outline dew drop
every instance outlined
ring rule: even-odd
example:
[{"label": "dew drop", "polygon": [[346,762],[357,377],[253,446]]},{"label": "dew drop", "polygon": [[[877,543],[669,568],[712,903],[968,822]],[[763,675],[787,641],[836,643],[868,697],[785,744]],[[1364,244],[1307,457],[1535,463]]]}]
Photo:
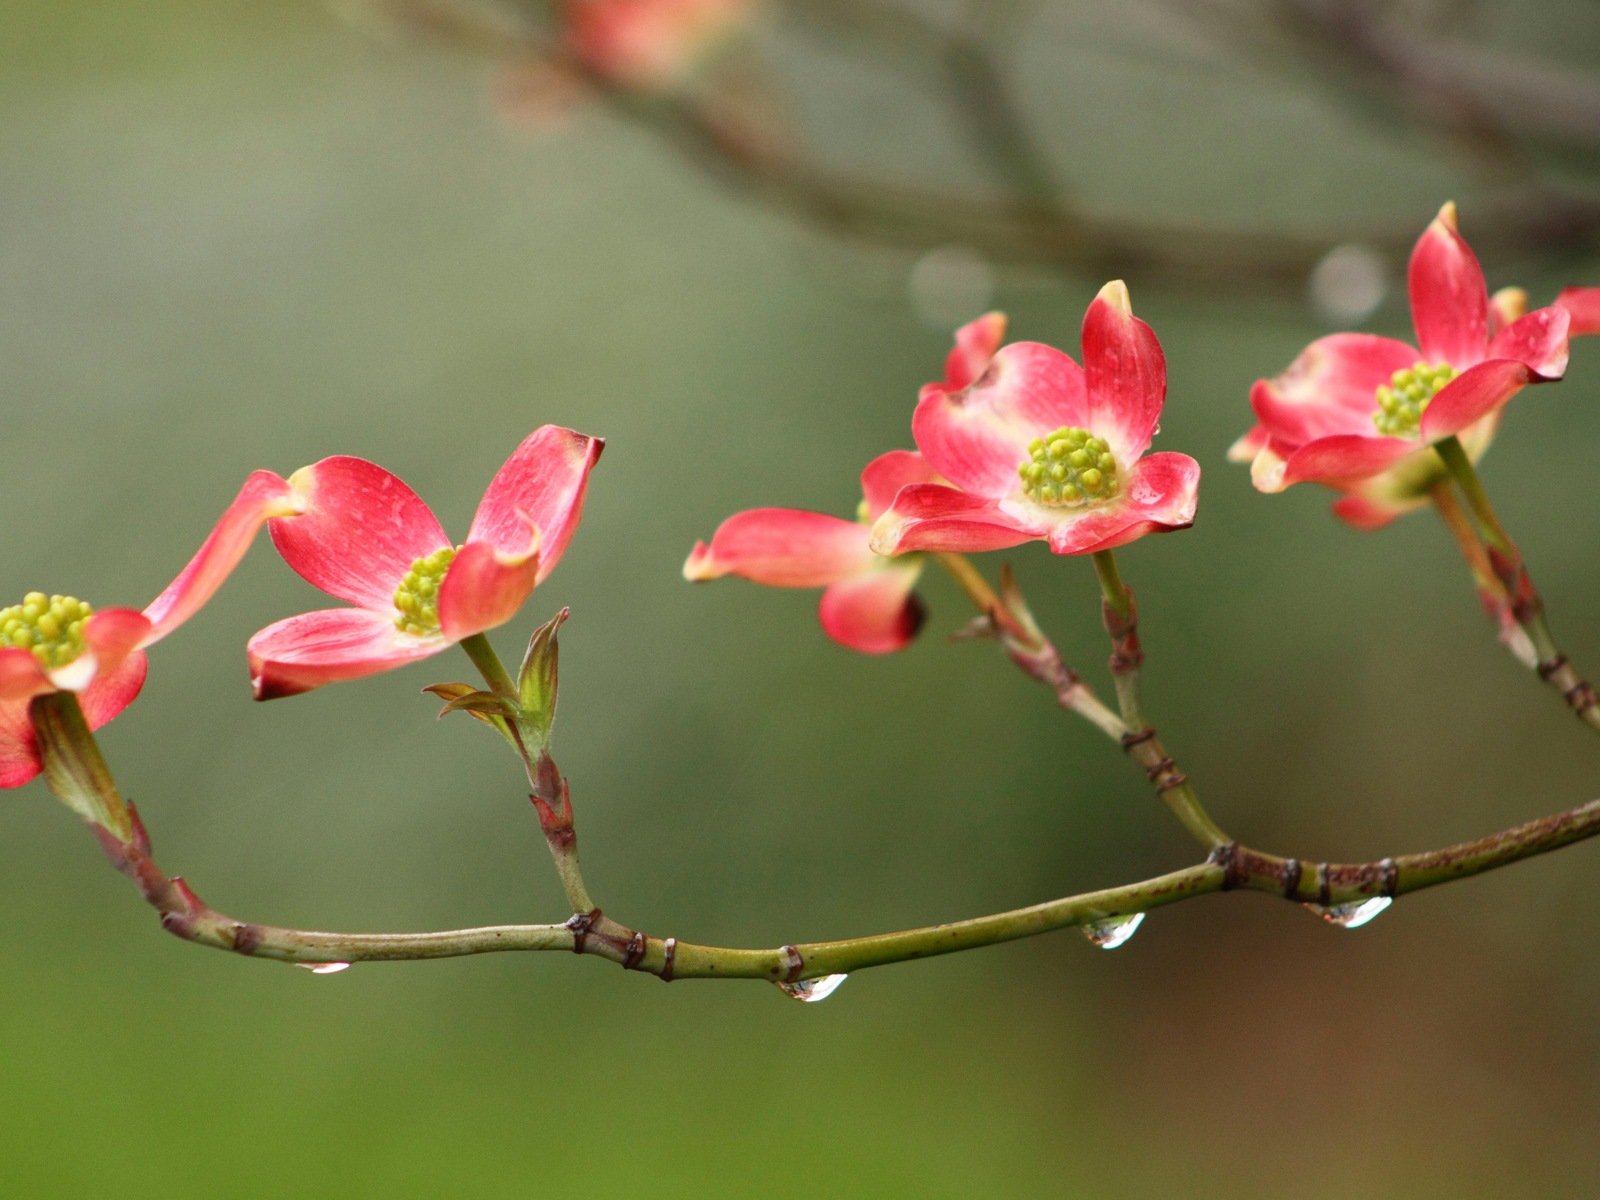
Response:
[{"label": "dew drop", "polygon": [[1393,901],[1391,897],[1380,896],[1361,901],[1326,907],[1314,904],[1306,904],[1307,908],[1329,922],[1342,928],[1350,929],[1364,925],[1387,909]]},{"label": "dew drop", "polygon": [[329,975],[341,972],[349,968],[352,964],[348,962],[323,962],[319,963],[298,963],[292,964],[302,969],[318,975]]},{"label": "dew drop", "polygon": [[832,995],[847,978],[847,974],[840,973],[793,983],[779,982],[775,985],[787,995],[802,1002],[819,1002]]},{"label": "dew drop", "polygon": [[1093,945],[1106,950],[1116,949],[1130,940],[1142,923],[1146,914],[1141,911],[1129,915],[1114,917],[1103,920],[1085,922],[1079,927],[1084,935]]}]

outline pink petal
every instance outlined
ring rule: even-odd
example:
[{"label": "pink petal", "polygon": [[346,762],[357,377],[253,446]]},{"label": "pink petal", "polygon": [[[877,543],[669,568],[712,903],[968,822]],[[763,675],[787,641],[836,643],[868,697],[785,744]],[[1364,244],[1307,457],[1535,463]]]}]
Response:
[{"label": "pink petal", "polygon": [[1342,497],[1332,505],[1332,510],[1337,517],[1358,530],[1373,531],[1385,526],[1416,505],[1404,506],[1387,502],[1371,497],[1352,493]]},{"label": "pink petal", "polygon": [[1399,341],[1374,335],[1349,333],[1328,336],[1312,342],[1279,377],[1257,381],[1251,392],[1252,409],[1274,439],[1292,447],[1337,434],[1373,435],[1376,431],[1372,417],[1377,410],[1376,389],[1389,382],[1395,371],[1411,367],[1421,357],[1415,349]]},{"label": "pink petal", "polygon": [[1487,414],[1497,410],[1525,385],[1535,380],[1536,376],[1523,362],[1509,359],[1491,359],[1482,362],[1459,375],[1435,395],[1422,415],[1419,425],[1422,438],[1430,443],[1460,432]]},{"label": "pink petal", "polygon": [[696,582],[731,574],[772,587],[822,587],[871,569],[877,559],[868,545],[868,529],[864,525],[819,513],[783,508],[762,508],[733,514],[718,527],[709,546],[698,544],[683,568],[685,577]]},{"label": "pink petal", "polygon": [[1000,347],[1004,337],[1007,321],[1005,313],[992,312],[961,327],[955,334],[955,346],[946,358],[943,387],[955,392],[968,386],[981,375]]},{"label": "pink petal", "polygon": [[984,374],[965,391],[951,392],[935,384],[924,388],[913,418],[913,433],[919,448],[935,470],[959,488],[997,500],[1019,490],[1018,467],[1029,458],[1028,443],[1063,426],[1088,427],[1090,415],[1082,370],[1068,355],[1040,343],[1018,342],[1001,348]]},{"label": "pink petal", "polygon": [[925,620],[925,608],[912,590],[922,568],[919,561],[891,564],[830,585],[823,593],[819,605],[819,620],[826,633],[840,644],[863,653],[880,654],[902,649],[914,638]]},{"label": "pink petal", "polygon": [[297,471],[288,482],[302,495],[306,507],[300,516],[271,520],[269,528],[274,544],[292,569],[322,591],[363,607],[393,616],[393,594],[415,561],[451,544],[430,509],[404,482],[380,466],[356,457],[334,456]]},{"label": "pink petal", "polygon": [[261,701],[300,693],[334,682],[353,679],[393,669],[440,652],[450,644],[443,638],[422,638],[396,629],[393,616],[358,608],[343,608],[305,613],[282,620],[257,632],[249,641],[247,649],[255,698]]},{"label": "pink petal", "polygon": [[28,699],[0,699],[0,789],[20,787],[40,773],[42,769],[34,731],[28,715]]},{"label": "pink petal", "polygon": [[1172,531],[1192,525],[1196,511],[1200,466],[1194,459],[1180,453],[1164,452],[1139,459],[1131,469],[1122,499],[1117,503],[1090,509],[1060,522],[1049,533],[1050,550],[1058,554],[1083,554],[1122,546],[1151,533]]},{"label": "pink petal", "polygon": [[1419,444],[1408,439],[1344,434],[1319,439],[1295,450],[1286,460],[1279,489],[1301,482],[1341,483],[1351,482],[1378,474],[1419,449]]},{"label": "pink petal", "polygon": [[1556,303],[1568,311],[1570,318],[1569,336],[1600,334],[1600,288],[1570,287],[1562,290],[1558,296]]},{"label": "pink petal", "polygon": [[136,651],[126,656],[116,667],[109,670],[102,668],[88,688],[80,693],[78,699],[87,722],[91,730],[99,729],[120,714],[139,694],[145,682],[148,668],[148,657],[142,652]]},{"label": "pink petal", "polygon": [[531,433],[494,476],[478,508],[467,541],[486,542],[511,555],[526,553],[529,520],[540,534],[538,581],[545,579],[562,556],[580,520],[588,476],[602,454],[604,441],[549,424]]},{"label": "pink petal", "polygon": [[1250,462],[1268,442],[1269,435],[1266,427],[1258,423],[1233,443],[1225,455],[1230,462]]},{"label": "pink petal", "polygon": [[1102,289],[1087,310],[1082,329],[1082,348],[1092,431],[1108,440],[1119,462],[1131,463],[1147,450],[1162,410],[1166,388],[1166,370],[1163,352],[1151,328],[1133,315],[1125,285],[1115,280]]},{"label": "pink petal", "polygon": [[59,690],[31,651],[13,646],[0,648],[0,703],[19,701],[24,702],[33,696]]},{"label": "pink petal", "polygon": [[[39,774],[42,768],[35,735],[29,715],[28,699],[0,699],[0,788],[14,788],[24,784]],[[136,698],[145,680],[148,660],[142,652],[134,652],[126,656],[116,669],[99,674],[85,691],[78,696],[91,731],[104,726]]]},{"label": "pink petal", "polygon": [[920,453],[894,449],[873,459],[862,472],[861,484],[870,519],[875,521],[892,503],[901,488],[914,483],[933,483],[939,478]]},{"label": "pink petal", "polygon": [[142,613],[130,609],[110,608],[95,611],[84,625],[84,640],[95,661],[96,678],[105,673],[116,671],[135,649],[158,639],[160,634],[154,632],[152,622]]},{"label": "pink petal", "polygon": [[272,518],[286,518],[300,512],[304,502],[288,482],[272,472],[261,470],[252,473],[195,556],[164,591],[143,611],[151,626],[141,645],[154,644],[190,617],[215,593],[249,548],[263,521]]},{"label": "pink petal", "polygon": [[1487,359],[1514,359],[1524,363],[1542,380],[1556,380],[1564,375],[1568,361],[1568,340],[1570,316],[1566,309],[1557,305],[1540,309],[1521,317],[1495,336],[1488,347]]},{"label": "pink petal", "polygon": [[1463,371],[1484,359],[1488,335],[1488,295],[1481,267],[1470,248],[1457,232],[1455,206],[1447,203],[1418,241],[1408,266],[1408,282],[1413,321],[1424,358],[1431,363],[1446,362]]},{"label": "pink petal", "polygon": [[1029,523],[1003,510],[999,503],[950,487],[925,483],[906,487],[872,528],[871,545],[880,555],[893,556],[917,550],[944,552],[977,552],[1007,548],[1045,536],[1045,526]]},{"label": "pink petal", "polygon": [[540,570],[539,531],[530,527],[527,531],[528,540],[521,555],[508,555],[486,542],[468,542],[452,560],[440,585],[438,596],[438,612],[442,635],[447,641],[454,642],[504,623],[514,617],[537,583]]}]

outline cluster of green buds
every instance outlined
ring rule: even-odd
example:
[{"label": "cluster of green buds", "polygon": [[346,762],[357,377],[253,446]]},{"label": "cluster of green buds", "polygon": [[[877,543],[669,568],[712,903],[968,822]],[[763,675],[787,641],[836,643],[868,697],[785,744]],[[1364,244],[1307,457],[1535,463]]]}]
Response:
[{"label": "cluster of green buds", "polygon": [[0,609],[0,646],[29,650],[46,670],[62,667],[78,658],[86,648],[83,632],[85,623],[93,611],[90,605],[74,597],[31,592],[20,603]]},{"label": "cluster of green buds", "polygon": [[1386,436],[1399,437],[1413,437],[1418,431],[1421,416],[1436,393],[1457,376],[1456,368],[1447,363],[1430,364],[1419,360],[1412,367],[1394,371],[1388,385],[1380,385],[1375,393],[1379,410],[1372,415],[1377,431]]},{"label": "cluster of green buds", "polygon": [[445,547],[415,560],[393,595],[398,614],[395,620],[396,628],[402,632],[418,636],[431,636],[439,633],[438,596],[440,583],[459,548]]},{"label": "cluster of green buds", "polygon": [[1114,497],[1121,490],[1118,468],[1107,441],[1080,428],[1063,426],[1046,437],[1033,439],[1029,445],[1030,459],[1018,466],[1018,474],[1029,497],[1044,505],[1072,507],[1095,504]]}]

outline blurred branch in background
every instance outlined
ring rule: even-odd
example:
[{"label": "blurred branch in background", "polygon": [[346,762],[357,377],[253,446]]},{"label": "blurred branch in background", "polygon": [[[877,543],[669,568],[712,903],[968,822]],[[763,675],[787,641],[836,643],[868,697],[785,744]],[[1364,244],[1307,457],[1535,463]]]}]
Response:
[{"label": "blurred branch in background", "polygon": [[[363,20],[500,61],[502,110],[545,118],[585,91],[726,183],[781,211],[840,234],[919,249],[961,243],[996,261],[1178,288],[1299,291],[1330,252],[1358,247],[1373,264],[1402,262],[1416,217],[1315,217],[1308,225],[1202,219],[1181,212],[1132,215],[1120,198],[1094,198],[1065,152],[1037,129],[1059,98],[1044,94],[1023,60],[1049,55],[1053,75],[1072,69],[1060,59],[1086,49],[1194,75],[1239,78],[1255,103],[1272,105],[1271,87],[1314,81],[1332,102],[1424,166],[1456,173],[1459,192],[1472,194],[1473,242],[1489,263],[1570,258],[1600,246],[1600,74],[1504,48],[1477,5],[1459,0],[1401,4],[1378,0],[1153,0],[1116,7],[1114,36],[1094,26],[1095,7],[1029,1],[914,5],[883,0],[813,0],[757,4],[739,0],[344,0],[343,10]],[[899,105],[930,106],[947,149],[979,168],[975,183],[877,166],[897,147],[880,136],[863,170],[801,115],[833,77],[810,67],[807,53],[829,56]],[[1137,87],[1095,90],[1095,105],[1069,114],[1095,145],[1115,144],[1141,105]],[[1319,146],[1306,140],[1276,170],[1294,172],[1318,161]],[[1210,152],[1238,157],[1243,179],[1254,138],[1243,136]],[[1392,191],[1393,177],[1375,165],[1367,192]],[[1087,27],[1083,43],[1067,43],[1057,26]],[[1175,167],[1156,160],[1147,169],[1153,182]],[[1600,36],[1600,9],[1585,13]]]}]

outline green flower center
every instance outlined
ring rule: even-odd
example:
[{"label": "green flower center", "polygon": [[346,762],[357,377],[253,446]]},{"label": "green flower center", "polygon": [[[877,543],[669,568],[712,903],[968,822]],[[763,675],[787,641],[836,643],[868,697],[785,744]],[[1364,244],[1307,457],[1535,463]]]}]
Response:
[{"label": "green flower center", "polygon": [[1378,431],[1385,436],[1408,437],[1417,434],[1421,416],[1437,392],[1458,376],[1456,369],[1448,363],[1429,364],[1420,360],[1411,367],[1394,372],[1388,385],[1379,385],[1375,393],[1379,411],[1373,413],[1373,421]]},{"label": "green flower center", "polygon": [[11,647],[29,650],[45,669],[57,669],[77,659],[87,649],[83,633],[84,624],[93,611],[90,605],[74,597],[29,592],[20,604],[0,608],[0,647]]},{"label": "green flower center", "polygon": [[398,613],[394,623],[400,631],[418,636],[431,636],[439,633],[438,600],[439,585],[460,547],[447,547],[415,560],[394,594],[394,603]]},{"label": "green flower center", "polygon": [[1073,507],[1099,504],[1117,495],[1121,485],[1117,464],[1106,441],[1080,428],[1062,427],[1044,438],[1032,440],[1029,445],[1030,458],[1017,467],[1025,493],[1040,504]]}]

